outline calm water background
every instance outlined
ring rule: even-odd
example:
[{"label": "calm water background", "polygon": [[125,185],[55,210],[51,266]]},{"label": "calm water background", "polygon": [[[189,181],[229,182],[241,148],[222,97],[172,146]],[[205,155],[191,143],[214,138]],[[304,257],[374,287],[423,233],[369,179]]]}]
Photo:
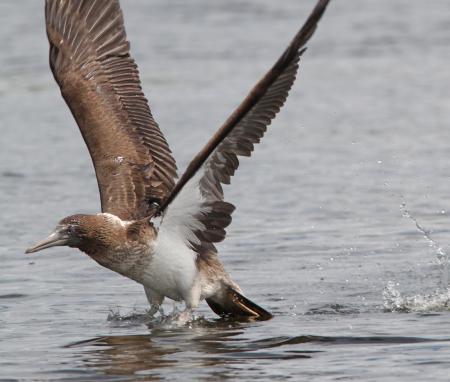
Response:
[{"label": "calm water background", "polygon": [[[160,326],[145,319],[146,300],[140,286],[101,267],[76,250],[60,249],[29,256],[22,254],[28,245],[47,234],[61,217],[77,212],[96,213],[99,208],[97,187],[88,153],[49,70],[42,1],[0,1],[0,380],[109,381],[156,380],[319,380],[396,381],[449,380],[450,370],[450,296],[445,259],[450,243],[450,47],[450,3],[446,0],[344,0],[332,2],[303,59],[300,75],[288,101],[251,160],[245,159],[226,195],[238,207],[227,239],[220,247],[222,261],[250,297],[276,314],[270,322],[237,324],[219,322],[203,303],[190,327]],[[244,0],[212,1],[122,0],[126,24],[143,83],[153,111],[173,149],[181,170],[258,78],[274,62],[313,7],[313,0]]]}]

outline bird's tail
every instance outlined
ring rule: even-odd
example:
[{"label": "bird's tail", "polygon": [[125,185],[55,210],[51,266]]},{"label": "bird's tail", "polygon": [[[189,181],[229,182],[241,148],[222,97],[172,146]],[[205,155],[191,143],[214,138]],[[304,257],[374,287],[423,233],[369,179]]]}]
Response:
[{"label": "bird's tail", "polygon": [[272,314],[261,307],[244,296],[234,288],[228,285],[224,285],[219,293],[206,299],[206,301],[212,310],[220,316],[238,319],[247,319],[268,320],[272,318]]}]

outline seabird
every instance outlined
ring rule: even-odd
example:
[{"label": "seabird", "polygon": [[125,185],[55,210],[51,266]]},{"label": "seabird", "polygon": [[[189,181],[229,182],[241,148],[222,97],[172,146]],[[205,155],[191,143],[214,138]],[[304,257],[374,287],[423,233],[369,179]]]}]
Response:
[{"label": "seabird", "polygon": [[50,48],[49,58],[51,70],[64,98],[76,121],[90,153],[96,173],[100,195],[102,212],[94,215],[76,214],[62,219],[48,237],[25,252],[30,253],[56,246],[66,246],[78,248],[100,264],[143,285],[153,315],[159,310],[164,298],[185,302],[186,309],[183,313],[187,318],[203,298],[217,315],[238,318],[270,319],[271,314],[244,296],[240,287],[231,279],[218,258],[215,244],[225,239],[225,229],[230,223],[234,206],[224,200],[222,184],[227,184],[239,165],[238,156],[249,156],[284,103],[295,79],[301,56],[330,0],[319,0],[305,23],[273,67],[259,80],[246,97],[191,162],[182,176],[177,180],[176,164],[166,141],[152,115],[147,101],[142,91],[136,64],[131,55],[125,31],[122,12],[118,0],[45,0],[46,27]]}]

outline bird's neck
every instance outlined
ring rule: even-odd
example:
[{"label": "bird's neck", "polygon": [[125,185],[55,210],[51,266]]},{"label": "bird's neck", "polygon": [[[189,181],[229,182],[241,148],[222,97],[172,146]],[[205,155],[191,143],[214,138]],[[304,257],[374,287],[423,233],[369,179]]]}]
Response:
[{"label": "bird's neck", "polygon": [[151,255],[151,249],[152,243],[156,236],[156,231],[148,220],[137,220],[120,226],[116,226],[109,229],[103,229],[82,242],[79,248],[101,265],[133,279],[134,269],[138,269],[140,265],[148,261]]}]

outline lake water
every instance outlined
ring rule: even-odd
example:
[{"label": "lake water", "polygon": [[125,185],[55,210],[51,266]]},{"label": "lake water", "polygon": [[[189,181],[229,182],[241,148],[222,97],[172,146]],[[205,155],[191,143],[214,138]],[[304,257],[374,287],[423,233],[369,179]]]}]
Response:
[{"label": "lake water", "polygon": [[[150,322],[144,313],[147,306],[142,287],[101,267],[77,250],[61,249],[26,256],[23,249],[48,233],[60,218],[78,212],[99,212],[98,189],[86,147],[49,71],[42,0],[0,1],[0,381],[46,380],[50,381],[265,380],[448,381],[450,373],[450,298],[447,254],[450,250],[450,3],[446,0],[358,0],[332,1],[302,61],[300,75],[285,106],[251,159],[244,159],[231,187],[226,188],[227,199],[238,206],[226,241],[219,246],[221,259],[248,296],[274,313],[275,318],[268,322],[236,323],[218,321],[204,302],[195,313],[196,318],[186,327]],[[122,0],[133,55],[139,64],[144,88],[154,113],[173,149],[181,170],[286,46],[311,9],[315,1],[219,0]]]}]

